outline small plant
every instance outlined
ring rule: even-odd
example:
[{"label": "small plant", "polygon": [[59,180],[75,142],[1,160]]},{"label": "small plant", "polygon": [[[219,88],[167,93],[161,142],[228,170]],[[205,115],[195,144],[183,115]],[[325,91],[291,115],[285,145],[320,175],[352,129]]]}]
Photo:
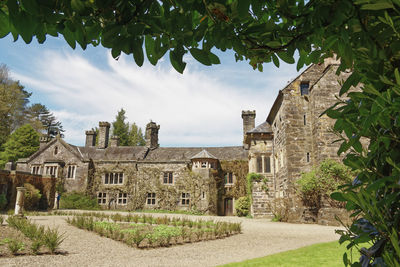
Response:
[{"label": "small plant", "polygon": [[0,215],[0,226],[3,225],[4,221],[5,220],[3,215]]},{"label": "small plant", "polygon": [[39,251],[42,245],[42,243],[41,239],[36,239],[32,241],[30,249],[32,250],[32,253],[37,254],[38,254]]},{"label": "small plant", "polygon": [[64,240],[65,239],[64,235],[66,234],[60,234],[58,231],[58,229],[52,229],[48,228],[45,232],[43,236],[43,242],[44,246],[46,246],[52,254],[54,254]]},{"label": "small plant", "polygon": [[19,252],[25,249],[25,245],[24,243],[14,239],[6,238],[2,240],[4,241],[2,242],[6,243],[8,248],[13,255],[15,255]]}]

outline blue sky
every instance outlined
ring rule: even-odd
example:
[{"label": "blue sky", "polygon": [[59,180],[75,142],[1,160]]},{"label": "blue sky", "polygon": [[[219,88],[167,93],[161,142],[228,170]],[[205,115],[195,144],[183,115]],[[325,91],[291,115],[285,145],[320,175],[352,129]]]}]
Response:
[{"label": "blue sky", "polygon": [[147,62],[141,67],[136,66],[132,56],[123,56],[117,61],[112,58],[109,50],[101,47],[90,47],[84,51],[78,47],[74,50],[68,46],[62,37],[58,38],[49,37],[43,45],[34,40],[28,46],[20,39],[15,43],[10,35],[0,40],[0,61],[9,67],[12,78],[20,81],[27,91],[32,92],[31,103],[40,103],[46,105],[62,123],[65,130],[65,141],[77,145],[83,145],[85,140],[84,131],[97,126],[99,121],[113,121],[119,109],[124,108],[129,122],[134,122],[143,128],[151,119],[160,125],[159,140],[161,146],[218,146],[241,145],[242,137],[242,127],[241,110],[257,110],[256,125],[265,121],[271,106],[279,90],[297,75],[295,66],[282,63],[279,69],[272,64],[265,64],[263,72],[253,70],[247,62],[235,62],[233,53],[217,53],[221,60],[221,64],[209,67],[201,65],[189,56],[184,57],[187,65],[183,75],[176,72],[169,63],[169,56],[164,57],[156,67]]}]

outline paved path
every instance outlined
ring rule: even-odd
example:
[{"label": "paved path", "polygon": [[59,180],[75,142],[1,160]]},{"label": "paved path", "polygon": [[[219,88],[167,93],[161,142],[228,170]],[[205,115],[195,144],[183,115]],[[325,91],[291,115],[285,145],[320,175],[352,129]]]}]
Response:
[{"label": "paved path", "polygon": [[[29,218],[41,224],[52,227],[58,227],[61,232],[65,232],[67,237],[61,246],[61,250],[68,251],[68,255],[57,255],[27,256],[11,258],[0,258],[0,266],[106,266],[214,266],[232,262],[236,262],[294,249],[316,243],[337,240],[338,236],[333,231],[339,227],[300,224],[278,223],[263,219],[252,219],[232,217],[194,216],[166,214],[169,216],[188,217],[194,219],[212,219],[221,221],[242,222],[243,233],[223,239],[174,246],[166,248],[148,249],[138,249],[130,247],[123,243],[99,236],[97,234],[76,228],[67,224],[64,216],[38,216]],[[155,216],[164,216],[165,214],[151,214]]]}]

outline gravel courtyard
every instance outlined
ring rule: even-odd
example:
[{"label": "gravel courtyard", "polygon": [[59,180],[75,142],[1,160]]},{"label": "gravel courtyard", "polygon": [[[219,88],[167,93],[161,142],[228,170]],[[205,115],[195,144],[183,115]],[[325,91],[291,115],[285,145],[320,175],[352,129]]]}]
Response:
[{"label": "gravel courtyard", "polygon": [[334,232],[337,227],[315,225],[295,224],[271,222],[265,219],[252,219],[232,217],[195,216],[164,214],[151,214],[154,216],[187,217],[195,220],[200,219],[213,219],[219,221],[242,222],[243,233],[222,239],[155,249],[138,249],[130,247],[123,243],[99,236],[93,233],[70,226],[65,222],[65,216],[37,216],[29,218],[40,224],[52,227],[58,227],[59,231],[66,233],[66,238],[60,247],[61,251],[65,251],[64,255],[20,256],[12,258],[0,258],[0,266],[127,266],[213,266],[227,263],[236,262],[294,249],[316,243],[337,240],[338,236]]}]

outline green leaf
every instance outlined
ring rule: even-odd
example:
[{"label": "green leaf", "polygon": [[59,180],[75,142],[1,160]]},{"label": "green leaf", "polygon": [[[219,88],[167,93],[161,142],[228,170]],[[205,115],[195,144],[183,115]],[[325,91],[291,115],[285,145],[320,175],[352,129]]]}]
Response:
[{"label": "green leaf", "polygon": [[348,200],[342,195],[344,194],[339,192],[335,192],[330,195],[332,199],[336,200],[337,201],[344,202]]},{"label": "green leaf", "polygon": [[40,11],[40,9],[38,5],[36,0],[20,0],[21,4],[24,10],[31,14],[38,15]]},{"label": "green leaf", "polygon": [[400,76],[398,68],[397,67],[394,71],[396,82],[399,86],[400,84]]},{"label": "green leaf", "polygon": [[280,63],[279,58],[274,54],[272,54],[272,59],[274,64],[278,69],[280,65]]},{"label": "green leaf", "polygon": [[85,8],[85,4],[80,0],[71,0],[71,6],[73,10],[80,12],[84,10]]},{"label": "green leaf", "polygon": [[282,59],[285,62],[289,64],[291,64],[295,63],[295,61],[293,57],[293,56],[288,55],[286,52],[281,52],[277,53],[277,54],[281,60]]},{"label": "green leaf", "polygon": [[341,89],[340,90],[339,94],[340,96],[347,92],[350,88],[352,86],[357,86],[361,79],[361,77],[357,72],[353,72],[347,79],[344,83]]},{"label": "green leaf", "polygon": [[6,14],[0,9],[0,38],[2,38],[9,34],[10,32],[10,27],[8,18]]},{"label": "green leaf", "polygon": [[156,65],[158,60],[158,58],[155,51],[155,42],[153,38],[149,35],[146,35],[145,40],[145,44],[146,54],[148,59],[152,65]]},{"label": "green leaf", "polygon": [[76,44],[75,40],[74,33],[70,31],[67,27],[65,27],[63,33],[64,38],[70,46],[70,47],[74,49],[76,48]]},{"label": "green leaf", "polygon": [[111,53],[113,58],[117,60],[118,60],[119,57],[121,53],[121,50],[118,49],[114,47],[113,49],[112,47]]},{"label": "green leaf", "polygon": [[135,39],[133,42],[133,56],[135,61],[138,66],[142,66],[144,62],[144,55],[143,51],[142,42],[141,40]]},{"label": "green leaf", "polygon": [[394,8],[393,4],[391,2],[387,1],[381,1],[378,3],[370,4],[366,4],[361,6],[361,9],[366,10],[378,10]]},{"label": "green leaf", "polygon": [[197,48],[192,48],[189,50],[192,56],[198,61],[203,64],[208,66],[212,65],[209,55],[210,52],[205,51]]},{"label": "green leaf", "polygon": [[175,50],[170,50],[170,61],[172,65],[178,72],[182,74],[185,68],[186,64],[186,63],[182,61],[183,54],[178,53],[175,48]]},{"label": "green leaf", "polygon": [[250,4],[250,0],[238,0],[237,4],[238,12],[240,17],[244,17],[248,15]]},{"label": "green leaf", "polygon": [[218,56],[211,52],[209,52],[209,57],[211,61],[212,64],[220,64],[220,58],[219,60]]}]

